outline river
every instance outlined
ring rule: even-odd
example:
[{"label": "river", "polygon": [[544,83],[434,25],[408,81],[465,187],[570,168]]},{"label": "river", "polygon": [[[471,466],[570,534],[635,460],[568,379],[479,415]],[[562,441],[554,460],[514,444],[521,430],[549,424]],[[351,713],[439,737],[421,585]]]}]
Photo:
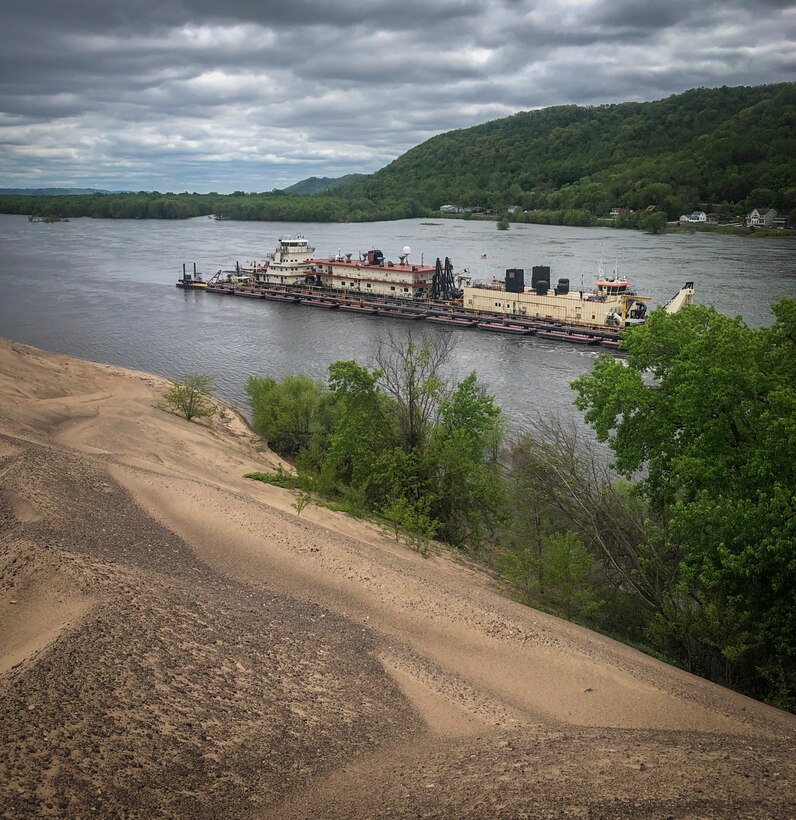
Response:
[{"label": "river", "polygon": [[[0,335],[52,351],[175,377],[194,371],[213,376],[219,396],[246,411],[245,381],[251,375],[305,374],[323,379],[330,362],[352,358],[368,364],[375,339],[389,328],[405,334],[407,325],[399,320],[345,315],[304,307],[178,290],[174,285],[184,261],[210,272],[234,266],[235,261],[263,260],[281,234],[302,233],[322,256],[381,248],[395,262],[404,245],[411,246],[410,261],[433,263],[437,257],[450,256],[457,271],[467,268],[476,278],[502,277],[506,268],[550,264],[553,278],[569,277],[572,287],[592,287],[603,254],[607,271],[617,268],[631,279],[637,291],[663,304],[687,281],[695,281],[696,300],[731,315],[739,314],[752,326],[771,324],[770,304],[785,295],[796,297],[796,239],[760,239],[700,233],[653,236],[635,231],[514,224],[506,233],[497,231],[492,221],[417,220],[356,224],[304,224],[220,221],[204,218],[181,221],[142,221],[78,219],[61,223],[30,223],[25,216],[0,215]],[[412,328],[432,334],[455,334],[449,375],[459,378],[474,370],[501,404],[514,430],[531,429],[538,414],[561,413],[577,417],[569,382],[589,369],[598,352],[561,343],[420,325]]]}]

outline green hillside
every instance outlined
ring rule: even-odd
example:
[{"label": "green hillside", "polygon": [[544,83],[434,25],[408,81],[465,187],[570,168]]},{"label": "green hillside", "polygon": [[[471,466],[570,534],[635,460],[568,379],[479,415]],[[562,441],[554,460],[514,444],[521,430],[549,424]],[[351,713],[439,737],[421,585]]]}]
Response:
[{"label": "green hillside", "polygon": [[285,193],[306,195],[320,193],[324,191],[333,190],[347,186],[355,182],[365,178],[365,174],[349,174],[338,178],[320,177],[312,177],[305,179],[286,188],[282,189]]},{"label": "green hillside", "polygon": [[498,209],[513,205],[531,208],[584,209],[596,215],[605,214],[613,205],[639,209],[654,204],[674,218],[704,202],[769,207],[787,210],[796,207],[796,83],[767,86],[711,89],[700,88],[656,102],[615,104],[596,107],[562,106],[523,113],[433,137],[348,190],[377,202],[408,198],[432,209],[447,204]]},{"label": "green hillside", "polygon": [[[470,128],[441,134],[412,149],[378,172],[340,188],[347,178],[330,181],[313,177],[282,191],[257,194],[161,194],[157,192],[63,197],[0,196],[0,213],[127,218],[181,218],[213,213],[229,219],[338,222],[395,219],[428,215],[444,204],[501,211],[513,205],[534,213],[517,213],[512,219],[589,224],[616,206],[639,211],[653,205],[672,220],[697,208],[738,214],[755,207],[772,207],[796,220],[796,84],[692,90],[660,101],[587,107],[562,106],[521,113]],[[327,190],[311,193],[321,184]]]}]

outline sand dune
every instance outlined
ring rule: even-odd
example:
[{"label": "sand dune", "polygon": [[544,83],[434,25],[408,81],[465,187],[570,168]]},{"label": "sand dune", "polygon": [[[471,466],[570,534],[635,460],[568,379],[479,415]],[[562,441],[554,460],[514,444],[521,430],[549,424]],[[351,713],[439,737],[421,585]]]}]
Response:
[{"label": "sand dune", "polygon": [[0,805],[5,816],[421,817],[787,817],[796,815],[796,718],[681,672],[607,638],[511,602],[482,571],[438,549],[426,560],[383,536],[375,527],[312,505],[297,518],[291,492],[242,479],[243,473],[279,464],[233,413],[206,426],[188,423],[156,408],[164,383],[156,377],[55,355],[0,340],[0,568]]}]

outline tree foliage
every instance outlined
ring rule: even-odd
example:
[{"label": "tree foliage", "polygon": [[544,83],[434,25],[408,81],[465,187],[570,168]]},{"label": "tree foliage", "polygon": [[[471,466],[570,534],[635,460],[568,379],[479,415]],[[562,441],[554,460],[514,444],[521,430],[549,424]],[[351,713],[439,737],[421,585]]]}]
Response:
[{"label": "tree foliage", "polygon": [[796,83],[767,86],[711,89],[699,88],[655,102],[618,104],[592,107],[561,106],[528,112],[436,136],[399,157],[386,167],[348,189],[380,203],[398,196],[414,196],[422,205],[436,208],[447,203],[503,210],[510,205],[560,215],[547,221],[563,220],[563,213],[579,212],[585,216],[605,215],[614,204],[641,211],[650,204],[673,220],[703,203],[732,203],[741,208],[760,207],[793,208],[785,193],[796,185],[793,157],[796,152]]},{"label": "tree foliage", "polygon": [[300,376],[288,376],[279,381],[268,378],[251,378],[247,388],[252,404],[255,428],[278,453],[295,458],[295,465],[306,484],[320,494],[337,496],[352,506],[400,524],[401,529],[418,549],[434,534],[457,546],[477,543],[495,528],[500,516],[502,492],[498,463],[501,433],[500,410],[479,386],[474,373],[455,386],[448,383],[442,372],[450,351],[450,336],[420,336],[410,332],[403,336],[388,334],[376,345],[374,371],[351,360],[331,364],[326,385]]},{"label": "tree foliage", "polygon": [[597,610],[602,605],[593,582],[596,561],[584,543],[570,531],[550,535],[546,540],[543,567],[547,588],[547,596],[562,612],[569,621],[574,617],[583,618]]},{"label": "tree foliage", "polygon": [[591,373],[576,380],[577,402],[603,445],[557,419],[539,423],[505,449],[501,411],[472,373],[454,384],[444,376],[448,336],[386,336],[377,347],[374,370],[351,360],[333,363],[326,384],[301,377],[250,380],[249,391],[257,427],[278,450],[295,458],[297,476],[267,476],[268,481],[314,493],[347,509],[378,517],[394,535],[425,555],[431,537],[470,551],[497,569],[521,600],[592,625],[649,648],[697,673],[787,708],[796,708],[796,301],[787,298],[774,305],[775,323],[757,330],[704,306],[690,307],[673,316],[658,310],[626,336],[627,359],[598,358]]},{"label": "tree foliage", "polygon": [[655,617],[655,636],[696,670],[788,706],[796,702],[796,435],[796,300],[783,299],[773,307],[776,320],[771,328],[751,329],[738,318],[728,318],[707,307],[695,306],[674,315],[656,310],[645,325],[627,334],[628,365],[602,358],[591,373],[575,381],[579,404],[600,439],[611,444],[618,470],[629,477],[640,473],[638,492],[649,505],[666,550],[679,558],[677,586]]},{"label": "tree foliage", "polygon": [[[502,536],[495,562],[522,600],[592,624],[638,642],[642,639],[651,618],[665,606],[667,592],[676,581],[677,560],[668,555],[647,525],[648,505],[632,493],[631,485],[621,480],[610,470],[603,452],[573,424],[554,418],[537,420],[533,434],[522,435],[509,449],[506,480],[511,518]],[[556,576],[566,569],[568,559],[574,561],[570,571],[581,568],[569,581],[575,585],[565,595]],[[581,553],[584,549],[590,556],[587,562]]]},{"label": "tree foliage", "polygon": [[162,402],[165,407],[189,421],[195,418],[210,417],[216,413],[216,406],[212,398],[213,382],[211,376],[199,374],[188,374],[173,381],[162,397]]},{"label": "tree foliage", "polygon": [[275,451],[287,456],[294,457],[304,448],[311,446],[311,439],[314,433],[319,433],[324,421],[322,409],[326,391],[324,385],[305,376],[289,375],[280,382],[271,378],[252,377],[247,381],[246,390],[251,400],[253,411],[253,429],[264,438]]}]

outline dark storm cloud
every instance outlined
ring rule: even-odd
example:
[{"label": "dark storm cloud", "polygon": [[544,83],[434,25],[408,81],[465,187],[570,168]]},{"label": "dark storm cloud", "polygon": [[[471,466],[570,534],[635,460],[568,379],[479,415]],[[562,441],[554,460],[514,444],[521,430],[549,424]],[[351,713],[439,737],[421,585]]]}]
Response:
[{"label": "dark storm cloud", "polygon": [[650,4],[621,0],[483,0],[413,0],[256,2],[252,0],[128,0],[124,3],[45,0],[3,6],[0,30],[0,185],[101,184],[105,187],[216,190],[268,190],[310,176],[373,171],[433,134],[539,106],[653,99],[696,86],[753,84],[793,79],[796,12],[792,3],[703,0],[700,4],[678,0]]}]

